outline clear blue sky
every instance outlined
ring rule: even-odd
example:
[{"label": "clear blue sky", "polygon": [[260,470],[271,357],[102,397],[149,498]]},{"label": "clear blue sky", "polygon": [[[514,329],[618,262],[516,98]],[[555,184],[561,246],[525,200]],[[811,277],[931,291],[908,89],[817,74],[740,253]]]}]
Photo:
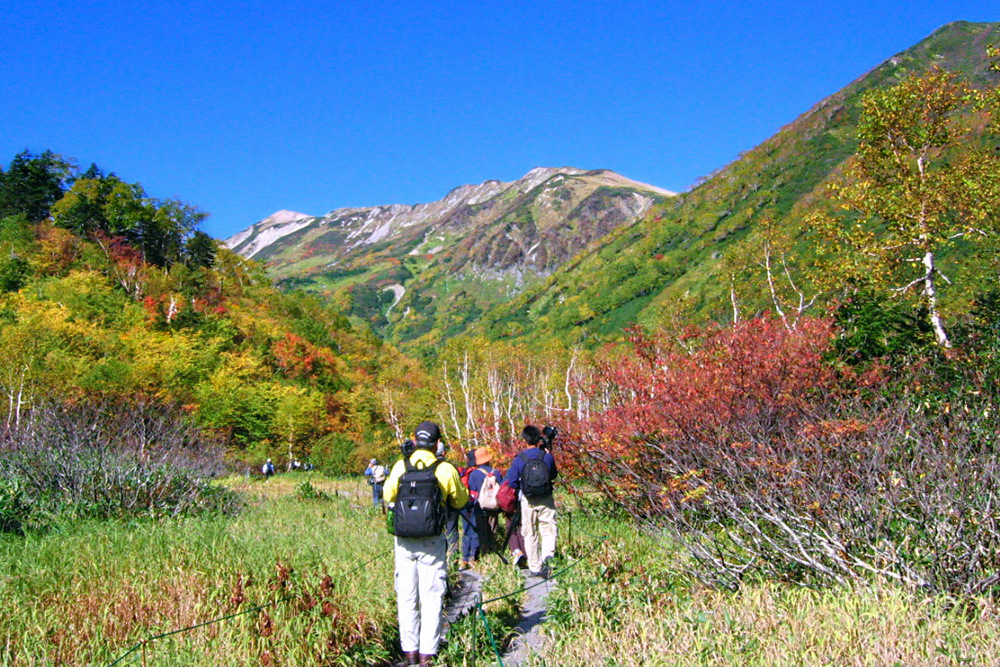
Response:
[{"label": "clear blue sky", "polygon": [[211,214],[203,229],[224,238],[282,208],[318,215],[339,207],[434,201],[456,186],[492,179],[515,180],[537,165],[609,168],[636,180],[679,191],[767,138],[820,100],[950,21],[1000,21],[997,2],[840,0],[730,0],[565,2],[285,1],[8,0],[0,11],[0,164],[22,150],[51,150],[142,183],[151,196],[182,199]]}]

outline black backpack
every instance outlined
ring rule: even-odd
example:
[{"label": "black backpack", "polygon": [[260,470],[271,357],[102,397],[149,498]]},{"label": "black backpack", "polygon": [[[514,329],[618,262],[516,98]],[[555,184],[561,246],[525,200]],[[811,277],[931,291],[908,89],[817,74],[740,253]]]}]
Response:
[{"label": "black backpack", "polygon": [[441,461],[437,460],[432,464],[423,468],[416,468],[407,456],[404,460],[406,470],[400,478],[397,496],[393,514],[393,534],[399,537],[422,538],[440,535],[445,524],[446,516],[443,504],[443,494],[435,472]]},{"label": "black backpack", "polygon": [[544,451],[539,457],[529,458],[526,450],[518,455],[525,464],[520,476],[520,489],[527,498],[536,498],[552,495],[553,489],[549,467],[544,460]]}]

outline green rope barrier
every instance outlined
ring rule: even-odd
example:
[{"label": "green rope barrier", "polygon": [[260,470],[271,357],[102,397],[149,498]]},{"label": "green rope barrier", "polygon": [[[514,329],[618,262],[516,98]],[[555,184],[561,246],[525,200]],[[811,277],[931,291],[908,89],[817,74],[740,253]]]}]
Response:
[{"label": "green rope barrier", "polygon": [[195,629],[259,611],[266,608],[272,607],[296,597],[292,594],[280,599],[260,606],[208,621],[192,626],[149,637],[132,647],[128,652],[112,663],[107,667],[113,667],[119,663],[126,657],[138,649],[156,640],[182,633],[191,631]]},{"label": "green rope barrier", "polygon": [[[207,621],[188,627],[164,633],[146,638],[130,648],[127,652],[107,666],[114,667],[137,650],[153,642],[170,636],[187,632],[206,626],[218,623],[276,606],[294,598],[298,595],[291,594],[282,598],[253,608],[215,619]],[[354,568],[339,575],[337,579],[343,579],[391,553],[391,550],[379,554]]]},{"label": "green rope barrier", "polygon": [[491,644],[497,659],[497,663],[499,667],[504,667],[500,650],[493,635],[491,627],[489,623],[481,602],[477,606],[477,610],[483,622],[487,636]]}]

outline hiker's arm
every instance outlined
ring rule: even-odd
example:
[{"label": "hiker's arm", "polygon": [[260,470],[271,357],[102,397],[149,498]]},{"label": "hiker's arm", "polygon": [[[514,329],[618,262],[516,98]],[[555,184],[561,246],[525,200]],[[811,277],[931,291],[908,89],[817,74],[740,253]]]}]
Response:
[{"label": "hiker's arm", "polygon": [[399,480],[405,469],[405,464],[401,459],[393,467],[383,487],[383,495],[385,502],[390,503],[394,502],[398,493]]},{"label": "hiker's arm", "polygon": [[515,457],[503,481],[507,482],[508,486],[515,490],[519,489],[519,477],[522,466],[523,468],[523,463],[519,457]]},{"label": "hiker's arm", "polygon": [[447,499],[447,504],[456,509],[462,509],[468,502],[470,498],[469,492],[461,481],[461,477],[454,465],[446,464],[438,467],[438,478],[441,483]]}]

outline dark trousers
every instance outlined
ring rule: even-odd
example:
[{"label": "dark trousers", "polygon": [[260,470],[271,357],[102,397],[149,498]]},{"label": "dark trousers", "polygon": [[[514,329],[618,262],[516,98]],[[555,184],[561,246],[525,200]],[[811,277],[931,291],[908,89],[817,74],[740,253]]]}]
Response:
[{"label": "dark trousers", "polygon": [[459,540],[459,531],[458,526],[460,511],[449,506],[447,507],[446,522],[447,550],[449,558],[455,553],[457,553],[460,547]]},{"label": "dark trousers", "polygon": [[477,530],[477,523],[480,518],[477,514],[475,509],[465,509],[460,512],[462,523],[462,560],[467,561],[472,561],[478,558],[480,551],[480,539]]}]

